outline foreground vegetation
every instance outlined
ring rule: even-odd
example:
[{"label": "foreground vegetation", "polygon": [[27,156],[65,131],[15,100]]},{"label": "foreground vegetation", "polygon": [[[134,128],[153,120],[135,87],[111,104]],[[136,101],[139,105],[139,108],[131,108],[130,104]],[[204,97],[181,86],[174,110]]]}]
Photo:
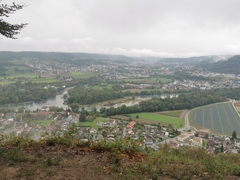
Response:
[{"label": "foreground vegetation", "polygon": [[74,135],[74,127],[69,132],[65,132],[63,135],[47,136],[43,139],[39,141],[34,141],[28,138],[21,138],[13,135],[1,136],[0,143],[0,179],[34,179],[38,178],[49,179],[63,179],[67,178],[74,179],[81,177],[85,179],[176,179],[238,179],[240,175],[240,154],[221,154],[214,155],[207,154],[205,150],[199,149],[191,149],[182,147],[181,149],[172,149],[167,145],[161,145],[158,151],[154,151],[150,148],[143,149],[138,145],[142,142],[134,141],[128,138],[122,139],[118,139],[114,142],[103,141],[97,142],[83,142],[78,140]]}]

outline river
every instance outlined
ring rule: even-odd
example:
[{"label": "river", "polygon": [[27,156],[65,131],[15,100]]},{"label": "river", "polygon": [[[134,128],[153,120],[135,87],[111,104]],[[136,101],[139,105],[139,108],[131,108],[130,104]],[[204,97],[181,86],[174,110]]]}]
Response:
[{"label": "river", "polygon": [[[10,104],[0,105],[0,109],[6,108],[10,109],[14,109],[17,111],[20,107],[24,107],[26,110],[30,110],[32,111],[37,109],[41,109],[44,106],[54,106],[61,107],[65,109],[69,108],[69,106],[62,103],[64,103],[63,95],[66,94],[67,94],[68,89],[67,89],[62,92],[62,93],[57,95],[53,98],[49,98],[48,100],[37,102],[16,103]],[[130,101],[123,103],[116,104],[111,106],[106,106],[94,104],[88,105],[84,105],[80,107],[84,107],[84,109],[90,111],[94,109],[92,108],[96,108],[98,112],[102,107],[108,108],[112,107],[116,108],[121,106],[124,105],[128,106],[132,106],[139,103],[141,101],[150,99],[154,96],[144,96],[140,97],[135,97],[137,98],[133,101]],[[170,95],[161,95],[161,98],[165,98],[168,96],[171,98],[172,97],[178,97],[178,95],[176,94],[172,94]]]}]

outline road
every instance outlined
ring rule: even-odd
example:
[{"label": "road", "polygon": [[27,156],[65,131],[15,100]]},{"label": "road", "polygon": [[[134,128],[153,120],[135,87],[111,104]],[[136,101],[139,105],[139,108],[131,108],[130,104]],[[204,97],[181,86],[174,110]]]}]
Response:
[{"label": "road", "polygon": [[196,128],[189,125],[189,114],[191,111],[192,110],[187,110],[184,116],[184,118],[185,124],[183,128],[178,129],[179,131],[188,130],[191,128],[195,129],[196,132],[198,130]]}]

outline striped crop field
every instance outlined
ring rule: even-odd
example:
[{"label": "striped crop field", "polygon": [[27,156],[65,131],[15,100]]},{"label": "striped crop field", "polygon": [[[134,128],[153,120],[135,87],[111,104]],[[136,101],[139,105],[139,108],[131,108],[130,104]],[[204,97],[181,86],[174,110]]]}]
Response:
[{"label": "striped crop field", "polygon": [[206,106],[193,110],[191,115],[191,119],[194,125],[199,126],[197,127],[202,127],[210,129],[214,132],[217,132],[221,134],[227,135],[231,135],[234,130],[239,134],[240,134],[240,118],[238,114],[232,104],[233,103],[221,103],[219,104],[215,104]]}]

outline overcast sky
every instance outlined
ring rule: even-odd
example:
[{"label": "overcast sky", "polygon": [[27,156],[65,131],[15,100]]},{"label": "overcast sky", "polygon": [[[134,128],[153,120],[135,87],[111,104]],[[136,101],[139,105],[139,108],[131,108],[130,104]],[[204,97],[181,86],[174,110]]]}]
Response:
[{"label": "overcast sky", "polygon": [[[240,15],[239,10],[240,4],[240,0],[15,0],[16,3],[26,4],[26,7],[12,15],[6,20],[12,23],[28,23],[28,26],[17,36],[17,40],[8,39],[2,36],[0,39],[0,51],[44,51],[67,52],[85,52],[94,53],[121,54],[133,56],[183,57],[207,55],[211,55],[240,54]],[[12,0],[4,0],[0,3],[12,3]]]}]

